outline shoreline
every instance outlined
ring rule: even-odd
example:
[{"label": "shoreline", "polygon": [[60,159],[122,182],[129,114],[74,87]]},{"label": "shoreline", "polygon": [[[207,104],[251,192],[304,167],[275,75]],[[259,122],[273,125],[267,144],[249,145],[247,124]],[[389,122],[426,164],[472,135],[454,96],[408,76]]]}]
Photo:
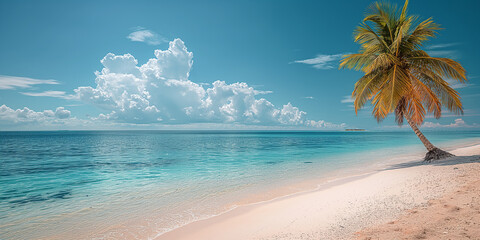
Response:
[{"label": "shoreline", "polygon": [[[223,218],[236,211],[245,212],[245,208],[255,211],[257,208],[319,192],[328,191],[339,186],[346,185],[369,178],[379,172],[387,170],[390,166],[411,162],[418,163],[423,155],[422,146],[408,144],[408,141],[399,141],[402,145],[390,144],[375,148],[357,148],[361,151],[346,151],[351,149],[343,145],[338,146],[337,154],[331,156],[316,158],[307,158],[292,156],[291,165],[273,165],[260,159],[257,168],[262,169],[263,177],[257,177],[256,185],[236,195],[239,191],[229,191],[220,196],[229,196],[222,198],[208,198],[199,204],[188,197],[182,198],[170,205],[164,204],[162,189],[149,187],[130,189],[120,194],[109,195],[111,198],[93,198],[78,192],[69,200],[47,201],[43,203],[33,203],[39,206],[46,206],[41,209],[51,209],[61,213],[40,216],[33,225],[28,220],[39,215],[36,211],[26,212],[24,216],[21,211],[12,211],[13,216],[21,216],[0,227],[10,230],[3,233],[6,238],[19,239],[31,238],[46,239],[161,239],[171,232],[184,231],[199,222],[212,221],[214,225],[221,224]],[[480,137],[447,140],[443,137],[437,143],[440,148],[448,150],[480,144]],[[203,190],[216,189],[214,185],[197,185],[200,188],[191,188],[200,194],[209,194]],[[235,186],[238,178],[221,178],[226,181],[225,186],[230,185]],[[96,189],[111,189],[108,184],[93,185]],[[246,237],[241,239],[258,239],[258,237]],[[195,186],[186,182],[184,186]],[[208,239],[220,239],[213,237],[204,237]],[[41,227],[43,231],[33,231]],[[251,217],[246,223],[252,222]],[[267,236],[261,239],[271,239]],[[198,239],[195,235],[191,239]],[[191,180],[198,181],[195,177]],[[179,215],[169,214],[173,212]],[[300,217],[311,214],[307,213]]]},{"label": "shoreline", "polygon": [[[376,159],[368,161],[365,166],[359,163],[355,165],[334,170],[335,171],[322,172],[320,177],[310,178],[290,184],[278,186],[275,188],[268,188],[260,194],[253,194],[238,200],[229,205],[224,206],[225,210],[219,213],[199,218],[185,224],[181,224],[170,229],[153,235],[155,237],[148,239],[159,239],[163,235],[197,222],[202,221],[221,216],[237,209],[254,205],[267,203],[273,201],[279,200],[301,194],[324,190],[324,189],[350,181],[359,177],[369,175],[379,171],[385,170],[389,165],[398,164],[409,162],[419,162],[424,155],[423,146],[419,150],[402,154],[395,154],[386,158],[379,157],[375,154],[369,154]],[[448,142],[449,147],[443,148],[448,151],[473,146],[480,143],[472,140],[467,141],[463,140],[458,141]],[[361,152],[359,153],[343,155],[342,158],[346,156],[354,156],[358,154],[362,155],[368,152]],[[383,153],[382,149],[379,154]]]},{"label": "shoreline", "polygon": [[[298,221],[298,218],[323,218],[320,216],[309,216],[311,213],[300,214],[291,208],[293,203],[293,209],[302,204],[312,205],[319,200],[318,196],[311,195],[323,195],[323,199],[330,198],[326,193],[330,193],[346,187],[348,188],[357,183],[371,181],[372,178],[379,178],[378,175],[387,175],[380,178],[390,178],[387,173],[390,171],[403,171],[407,168],[431,167],[432,165],[417,164],[420,160],[415,157],[416,153],[403,156],[396,156],[388,162],[389,167],[382,168],[377,165],[380,161],[376,161],[372,162],[369,169],[363,171],[363,173],[344,176],[331,179],[322,178],[324,181],[315,188],[292,193],[267,200],[237,206],[218,215],[196,221],[155,236],[153,239],[222,239],[222,237],[229,237],[229,239],[236,239],[231,236],[238,236],[238,239],[254,239],[266,238],[287,239],[295,235],[295,233],[302,235],[302,239],[311,239],[312,236],[327,238],[333,237],[338,238],[346,237],[345,233],[349,232],[350,234],[374,223],[369,221],[369,224],[364,224],[355,228],[338,225],[340,229],[333,230],[344,234],[333,234],[331,229],[321,234],[314,228],[307,230],[302,226],[301,229],[294,229],[290,232],[282,230],[286,226],[280,227],[286,223],[278,220],[273,224],[265,219],[270,217],[264,213],[269,210],[272,215],[292,220],[294,222]],[[480,154],[480,146],[477,141],[464,144],[456,145],[452,152],[463,152],[459,155],[465,154],[465,149],[476,149],[468,151]],[[412,208],[425,203],[425,199],[417,199],[407,204],[403,204],[402,211]],[[446,191],[448,186],[441,191],[429,193],[428,199],[433,199],[439,197]],[[328,221],[323,221],[323,227],[335,228],[335,225]],[[265,229],[259,230],[257,226],[255,231],[251,228],[244,226],[249,226],[253,227],[255,221]],[[401,211],[395,211],[395,214],[385,214],[390,218],[398,215]],[[279,235],[280,231],[290,236],[285,238]],[[396,157],[403,161],[390,161]],[[392,168],[392,166],[404,166],[398,169]],[[336,204],[336,208],[342,208],[341,204]],[[307,225],[311,225],[316,223],[303,222]],[[283,205],[283,208],[278,209],[278,205]],[[312,235],[312,231],[317,231],[317,234]],[[394,181],[403,182],[398,179]],[[376,165],[376,169],[371,168]],[[276,226],[278,230],[273,230]],[[337,213],[336,217],[340,217]]]}]

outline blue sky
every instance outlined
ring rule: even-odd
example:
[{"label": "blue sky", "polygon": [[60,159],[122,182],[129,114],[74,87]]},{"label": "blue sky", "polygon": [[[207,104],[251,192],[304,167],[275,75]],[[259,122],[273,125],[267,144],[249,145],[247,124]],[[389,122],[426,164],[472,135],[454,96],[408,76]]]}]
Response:
[{"label": "blue sky", "polygon": [[[338,70],[338,61],[342,54],[356,52],[359,46],[353,42],[352,32],[362,19],[366,9],[373,1],[350,1],[171,1],[0,1],[0,8],[0,115],[0,130],[87,129],[176,129],[180,128],[249,129],[339,129],[354,127],[376,130],[397,130],[392,117],[377,125],[368,106],[356,116],[347,97],[361,73],[349,70]],[[478,1],[410,1],[409,12],[425,18],[431,17],[445,29],[426,46],[431,55],[454,58],[467,69],[469,85],[455,85],[463,98],[465,116],[454,116],[446,112],[440,121],[428,117],[424,128],[476,128],[480,121],[480,58],[480,52],[477,11],[480,6]],[[391,1],[402,6],[403,1]]]}]

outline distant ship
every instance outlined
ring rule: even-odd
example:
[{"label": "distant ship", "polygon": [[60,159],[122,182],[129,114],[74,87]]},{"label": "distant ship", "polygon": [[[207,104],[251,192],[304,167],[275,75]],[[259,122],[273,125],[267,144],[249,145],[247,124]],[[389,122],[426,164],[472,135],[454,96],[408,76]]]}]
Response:
[{"label": "distant ship", "polygon": [[365,131],[365,129],[345,129],[345,131]]}]

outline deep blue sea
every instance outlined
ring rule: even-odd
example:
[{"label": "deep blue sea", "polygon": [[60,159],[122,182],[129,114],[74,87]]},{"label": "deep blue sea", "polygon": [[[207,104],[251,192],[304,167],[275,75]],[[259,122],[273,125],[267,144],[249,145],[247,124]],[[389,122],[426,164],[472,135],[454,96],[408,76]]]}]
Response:
[{"label": "deep blue sea", "polygon": [[[83,239],[130,238],[147,239],[184,224],[218,214],[253,199],[266,200],[275,196],[273,189],[297,184],[309,180],[318,179],[343,169],[359,168],[406,155],[423,156],[425,149],[413,132],[280,132],[190,131],[53,131],[49,132],[0,132],[0,239]],[[428,132],[424,134],[436,145],[448,149],[453,147],[480,142],[480,131],[462,132],[450,131],[446,132]]]}]

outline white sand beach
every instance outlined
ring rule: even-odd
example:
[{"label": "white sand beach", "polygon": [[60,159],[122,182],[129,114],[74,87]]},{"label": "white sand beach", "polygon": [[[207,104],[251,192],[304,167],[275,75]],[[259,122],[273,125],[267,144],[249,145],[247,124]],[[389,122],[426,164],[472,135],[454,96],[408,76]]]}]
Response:
[{"label": "white sand beach", "polygon": [[[341,179],[317,190],[293,195],[266,202],[239,207],[222,215],[195,222],[158,236],[156,239],[298,239],[395,239],[436,236],[434,239],[460,239],[470,237],[474,239],[480,239],[478,222],[466,217],[480,214],[478,207],[480,200],[478,196],[480,176],[480,145],[460,148],[451,151],[456,157],[427,164],[422,163],[420,159],[413,159],[409,162],[393,165],[388,168],[363,175]],[[457,219],[454,226],[448,222],[452,219]],[[457,230],[450,232],[444,229],[453,227]],[[382,235],[397,231],[398,235]],[[446,210],[439,215],[438,208]],[[421,212],[423,218],[414,217]],[[431,218],[432,224],[428,224]]]}]

